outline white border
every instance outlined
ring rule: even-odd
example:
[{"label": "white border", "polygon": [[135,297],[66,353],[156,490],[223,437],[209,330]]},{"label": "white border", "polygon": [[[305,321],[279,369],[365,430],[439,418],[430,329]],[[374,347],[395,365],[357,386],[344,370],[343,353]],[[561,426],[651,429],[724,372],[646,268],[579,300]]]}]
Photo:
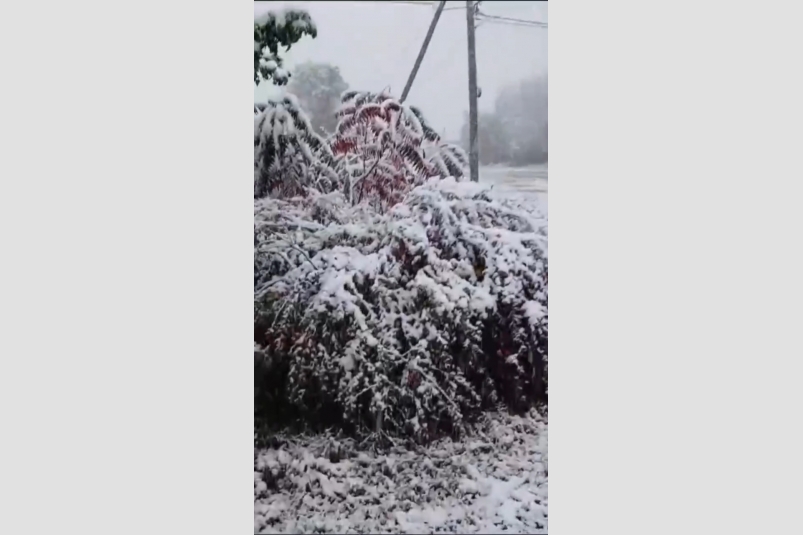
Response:
[{"label": "white border", "polygon": [[[251,129],[250,2],[13,2],[0,8],[2,67],[0,186],[0,423],[0,533],[249,533],[253,526],[251,357],[252,286]],[[798,329],[801,147],[800,6],[772,1],[759,4],[558,0],[550,5],[552,120],[550,211],[550,373],[551,459],[550,534],[798,533],[800,457],[800,357]]]},{"label": "white border", "polygon": [[68,534],[132,533],[241,534],[253,531],[251,323],[252,319],[252,113],[252,4],[243,0],[210,3],[165,1],[109,2],[74,0],[67,2],[22,2],[0,8],[0,40],[3,44],[0,194],[2,269],[0,348],[0,533],[18,534],[51,531]]},{"label": "white border", "polygon": [[800,299],[799,244],[801,228],[801,143],[800,6],[792,3],[668,2],[561,0],[550,2],[551,165],[550,170],[550,534],[557,535],[604,533],[625,534],[800,533],[798,477],[800,473],[801,365],[797,305]]}]

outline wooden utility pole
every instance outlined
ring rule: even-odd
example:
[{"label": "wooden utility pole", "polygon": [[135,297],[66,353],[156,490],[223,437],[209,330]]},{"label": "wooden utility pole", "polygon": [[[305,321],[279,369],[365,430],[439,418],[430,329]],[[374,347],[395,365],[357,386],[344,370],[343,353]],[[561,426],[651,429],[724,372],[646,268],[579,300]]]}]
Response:
[{"label": "wooden utility pole", "polygon": [[441,14],[445,6],[446,0],[442,0],[437,8],[422,46],[420,50],[412,71],[405,86],[401,97],[400,102],[404,102],[407,97],[409,92],[423,59]]},{"label": "wooden utility pole", "polygon": [[469,155],[470,177],[471,181],[475,182],[479,182],[478,126],[477,80],[476,65],[475,36],[475,8],[476,2],[473,0],[466,0],[468,50],[469,100]]}]

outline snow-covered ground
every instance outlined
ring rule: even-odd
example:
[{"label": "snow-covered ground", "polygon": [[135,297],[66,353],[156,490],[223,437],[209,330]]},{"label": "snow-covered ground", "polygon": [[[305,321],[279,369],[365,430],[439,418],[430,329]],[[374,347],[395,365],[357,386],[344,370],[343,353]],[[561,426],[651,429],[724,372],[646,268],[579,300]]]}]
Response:
[{"label": "snow-covered ground", "polygon": [[[274,448],[255,452],[254,491],[254,533],[546,533],[548,528],[548,427],[546,417],[533,412],[528,418],[492,415],[469,437],[460,442],[444,440],[413,452],[401,447],[382,454],[362,450],[347,441],[336,441],[330,437],[307,437],[278,440]],[[330,456],[336,450],[340,458]]]},{"label": "snow-covered ground", "polygon": [[492,184],[494,191],[504,196],[514,196],[520,198],[530,198],[536,201],[544,214],[548,214],[548,165],[539,165],[519,168],[500,166],[480,166],[480,183]]}]

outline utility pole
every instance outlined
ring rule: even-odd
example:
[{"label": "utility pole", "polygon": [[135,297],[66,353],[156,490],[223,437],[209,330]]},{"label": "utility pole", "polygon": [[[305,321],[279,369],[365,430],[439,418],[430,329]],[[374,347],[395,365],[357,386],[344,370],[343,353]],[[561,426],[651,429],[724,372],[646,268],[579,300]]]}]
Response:
[{"label": "utility pole", "polygon": [[478,118],[476,58],[475,41],[475,7],[477,3],[473,0],[466,0],[466,7],[468,50],[469,100],[469,155],[470,177],[471,181],[478,183],[479,179],[478,128]]},{"label": "utility pole", "polygon": [[405,86],[401,97],[400,102],[404,102],[407,97],[413,82],[419,69],[441,14],[445,6],[446,0],[442,0],[437,8],[422,46],[420,50],[412,71]]}]

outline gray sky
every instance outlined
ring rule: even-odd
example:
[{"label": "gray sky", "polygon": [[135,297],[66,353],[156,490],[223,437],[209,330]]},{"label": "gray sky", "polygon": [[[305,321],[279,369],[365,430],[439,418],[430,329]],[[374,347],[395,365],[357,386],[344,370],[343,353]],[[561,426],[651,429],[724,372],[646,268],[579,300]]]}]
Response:
[{"label": "gray sky", "polygon": [[[434,8],[428,6],[363,1],[359,2],[254,2],[254,15],[291,6],[308,10],[318,29],[317,39],[304,38],[284,55],[285,65],[291,72],[294,65],[306,61],[325,62],[338,66],[351,89],[379,91],[389,86],[396,97],[400,96],[433,16]],[[406,102],[419,106],[433,127],[453,139],[458,138],[464,112],[468,109],[466,16],[464,8],[465,1],[450,1],[442,14],[424,60]],[[482,22],[476,33],[478,83],[482,90],[479,109],[490,109],[500,88],[532,74],[547,72],[547,29],[488,22]],[[547,2],[488,1],[482,4],[481,10],[485,14],[547,22]],[[267,84],[261,84],[254,92],[255,101],[262,101],[279,90]]]}]

